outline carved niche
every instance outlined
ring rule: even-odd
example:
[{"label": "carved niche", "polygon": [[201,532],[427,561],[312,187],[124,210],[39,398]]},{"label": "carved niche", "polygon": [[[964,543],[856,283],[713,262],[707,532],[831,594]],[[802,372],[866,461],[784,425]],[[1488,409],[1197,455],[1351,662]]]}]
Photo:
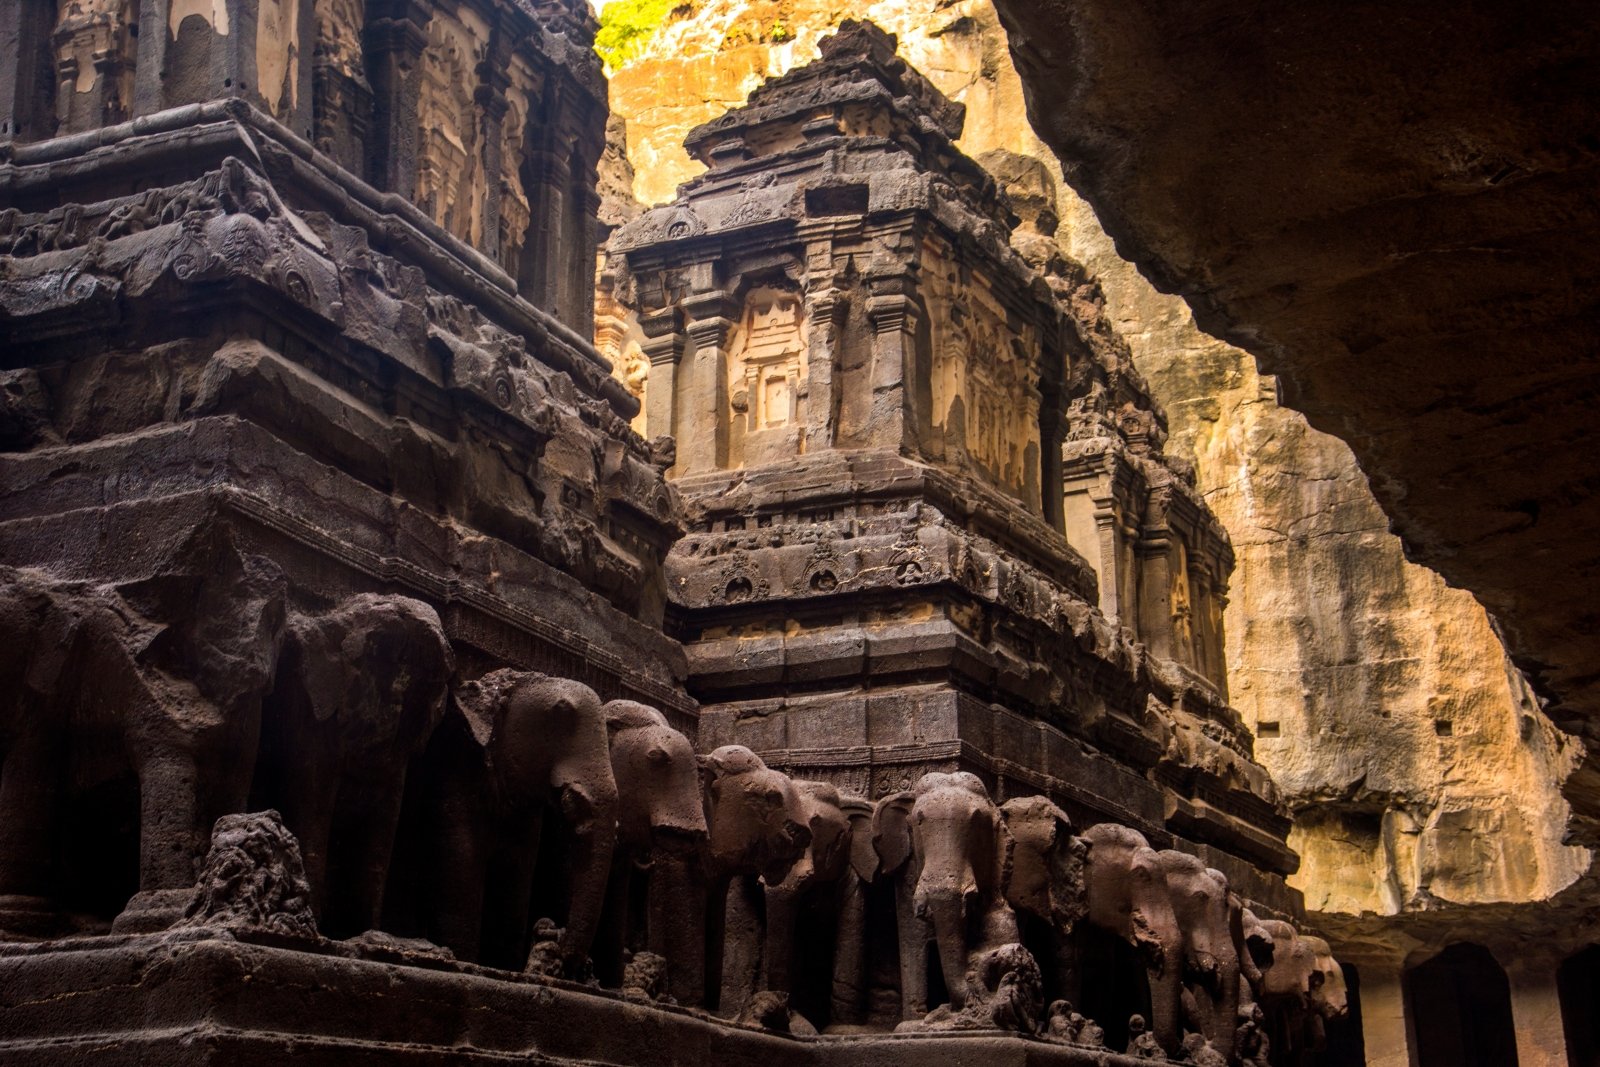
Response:
[{"label": "carved niche", "polygon": [[53,40],[57,79],[57,134],[69,134],[123,121],[129,117],[136,50],[135,31],[139,21],[139,0],[61,0]]},{"label": "carved niche", "polygon": [[804,452],[802,403],[807,383],[807,330],[800,292],[771,286],[758,286],[747,294],[728,365],[732,429],[730,436],[730,465],[766,462]]}]

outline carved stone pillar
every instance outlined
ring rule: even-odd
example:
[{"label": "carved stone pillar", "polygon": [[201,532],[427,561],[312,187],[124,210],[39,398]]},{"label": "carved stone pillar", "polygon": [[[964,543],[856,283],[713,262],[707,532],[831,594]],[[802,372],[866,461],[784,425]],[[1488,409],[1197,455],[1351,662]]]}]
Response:
[{"label": "carved stone pillar", "polygon": [[479,234],[478,249],[496,263],[500,260],[502,173],[504,166],[504,122],[509,109],[508,95],[511,48],[506,28],[496,28],[485,61],[478,64],[476,73],[480,81],[473,91],[479,117],[485,190],[477,227]]},{"label": "carved stone pillar", "polygon": [[678,371],[686,345],[686,336],[682,328],[679,312],[674,308],[641,315],[639,320],[645,339],[642,348],[651,365],[645,393],[645,436],[651,439],[666,436],[677,439],[676,400]]},{"label": "carved stone pillar", "polygon": [[1175,569],[1172,565],[1172,554],[1175,546],[1168,531],[1164,529],[1152,531],[1148,529],[1138,547],[1139,571],[1139,637],[1157,657],[1170,660],[1177,659],[1177,643],[1174,637],[1174,591]]},{"label": "carved stone pillar", "polygon": [[[523,170],[524,188],[531,204],[532,220],[518,281],[521,295],[536,306],[554,313],[558,311],[564,275],[562,256],[563,222],[567,213],[567,199],[571,174],[566,155],[546,145],[529,146]],[[548,106],[543,112],[546,119],[555,112]],[[541,132],[541,140],[550,137],[547,129]]]},{"label": "carved stone pillar", "polygon": [[847,310],[847,300],[843,293],[831,286],[807,293],[805,315],[809,330],[807,342],[807,371],[802,390],[806,414],[806,452],[832,448],[835,438],[839,402],[837,376],[841,327]]},{"label": "carved stone pillar", "polygon": [[56,16],[56,6],[53,0],[14,0],[0,5],[0,142],[41,140],[53,134],[53,118],[50,105],[54,78],[50,39]]},{"label": "carved stone pillar", "polygon": [[873,330],[871,415],[865,444],[898,448],[913,447],[916,442],[916,414],[910,400],[915,394],[915,347],[920,308],[912,293],[913,282],[907,275],[873,279],[866,308]]},{"label": "carved stone pillar", "polygon": [[1401,965],[1399,961],[1368,963],[1364,961],[1361,966],[1360,1000],[1363,1040],[1368,1067],[1411,1067],[1410,1028],[1406,1018]]},{"label": "carved stone pillar", "polygon": [[1519,951],[1515,954],[1503,953],[1496,954],[1506,962],[1506,972],[1510,988],[1513,1021],[1516,1041],[1518,1067],[1567,1067],[1569,1061],[1557,982],[1559,961],[1552,957],[1535,954],[1530,956]]},{"label": "carved stone pillar", "polygon": [[728,448],[731,412],[728,384],[727,348],[737,318],[730,295],[721,291],[693,296],[684,301],[687,332],[695,347],[686,393],[688,402],[684,409],[685,424],[679,436],[679,465],[685,473],[726,468],[728,464]]},{"label": "carved stone pillar", "polygon": [[421,0],[368,0],[364,48],[368,80],[372,87],[374,119],[367,166],[367,179],[378,188],[411,199],[415,194],[420,146],[419,105],[423,73],[422,55],[427,42],[427,28],[432,13]]}]

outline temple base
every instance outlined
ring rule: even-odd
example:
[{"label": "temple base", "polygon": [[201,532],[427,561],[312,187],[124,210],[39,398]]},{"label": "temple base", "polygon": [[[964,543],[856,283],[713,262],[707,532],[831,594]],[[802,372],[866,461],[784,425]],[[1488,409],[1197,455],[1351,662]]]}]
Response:
[{"label": "temple base", "polygon": [[980,1062],[995,1067],[1081,1067],[1136,1063],[1126,1057],[991,1032],[926,1035],[871,1034],[798,1038],[741,1028],[689,1010],[643,1004],[610,992],[425,957],[400,964],[351,957],[352,948],[330,943],[301,950],[207,930],[157,935],[87,938],[26,945],[0,945],[0,1061],[15,1067],[47,1067],[88,1062],[111,1067],[159,1062],[170,1067],[222,1064],[249,1067],[294,1063],[343,1067],[396,1064],[584,1063],[658,1067],[912,1067]]}]

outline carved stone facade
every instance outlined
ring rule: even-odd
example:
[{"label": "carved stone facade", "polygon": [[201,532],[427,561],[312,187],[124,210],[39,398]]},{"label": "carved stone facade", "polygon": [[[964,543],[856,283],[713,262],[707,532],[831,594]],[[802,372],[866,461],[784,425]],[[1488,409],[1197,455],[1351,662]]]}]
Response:
[{"label": "carved stone facade", "polygon": [[[1228,1059],[1241,1017],[1297,1035],[1344,1008],[1325,945],[1267,964],[1257,929],[1300,912],[1286,818],[1237,718],[1209,682],[1204,609],[1227,568],[1197,502],[1161,481],[1156,411],[1140,393],[1116,408],[1118,440],[1149,480],[1145,540],[1167,544],[1169,650],[1138,642],[1099,609],[1093,571],[1065,540],[1062,457],[1080,384],[1113,381],[1046,282],[1007,243],[1012,219],[994,182],[952,147],[962,113],[894,55],[893,37],[848,25],[815,63],[690,139],[713,171],[678,203],[618,227],[602,299],[604,359],[573,327],[592,322],[603,101],[590,12],[582,0],[141,0],[138,35],[110,9],[22,2],[0,12],[20,49],[0,60],[6,143],[0,178],[0,666],[11,689],[0,736],[0,1058],[8,1063],[131,1062],[681,1062],[685,1049],[722,1048],[739,1061],[923,1063],[977,1056],[1051,1065],[1111,1063],[1137,1010],[1164,1054]],[[97,73],[61,105],[41,56],[89,48]]]},{"label": "carved stone facade", "polygon": [[[1044,793],[1087,822],[1112,817],[1164,842],[1186,842],[1273,908],[1298,907],[1280,880],[1297,862],[1280,841],[1287,824],[1236,715],[1222,702],[1220,612],[1231,553],[1216,521],[1160,451],[1160,416],[1129,370],[1105,366],[1045,280],[1008,243],[1014,219],[989,175],[953,148],[962,113],[894,55],[892,38],[858,26],[825,43],[821,60],[757,89],[747,105],[690,133],[689,150],[710,168],[673,202],[624,223],[611,235],[604,283],[633,316],[612,312],[599,332],[617,345],[642,338],[645,436],[671,435],[678,447],[669,475],[692,502],[692,529],[668,557],[670,617],[686,644],[704,743],[743,743],[776,765],[869,797],[910,787],[927,771],[972,770],[1000,797]],[[1100,422],[1109,427],[1098,443],[1141,479],[1129,587],[1159,607],[1144,633],[1101,607],[1092,567],[1067,542],[1062,456],[1077,457]]]}]

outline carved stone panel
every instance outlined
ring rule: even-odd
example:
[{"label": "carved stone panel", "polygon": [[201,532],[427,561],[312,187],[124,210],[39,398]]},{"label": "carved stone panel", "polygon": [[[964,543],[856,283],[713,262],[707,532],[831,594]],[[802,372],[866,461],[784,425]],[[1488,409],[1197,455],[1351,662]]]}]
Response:
[{"label": "carved stone panel", "polygon": [[728,363],[731,422],[729,466],[754,465],[773,461],[804,452],[804,416],[802,408],[807,384],[807,331],[800,293],[763,285],[753,289],[746,297],[742,315],[734,338]]}]

